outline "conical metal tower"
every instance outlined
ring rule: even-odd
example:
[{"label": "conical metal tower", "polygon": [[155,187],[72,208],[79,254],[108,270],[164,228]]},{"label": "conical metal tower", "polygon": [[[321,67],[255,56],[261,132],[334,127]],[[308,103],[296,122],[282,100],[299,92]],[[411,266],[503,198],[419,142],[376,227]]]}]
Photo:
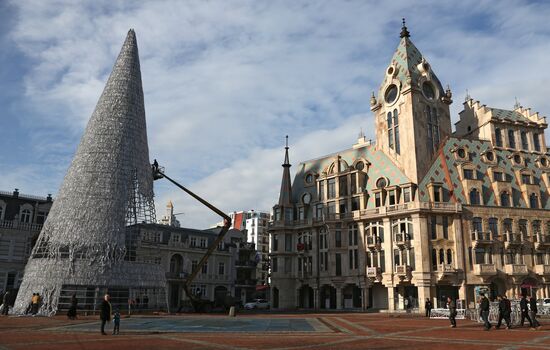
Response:
[{"label": "conical metal tower", "polygon": [[125,41],[101,96],[92,115],[26,267],[24,276],[13,312],[23,313],[34,293],[40,293],[43,299],[42,314],[54,314],[66,296],[75,293],[82,298],[93,298],[94,305],[103,292],[114,290],[123,298],[130,297],[133,289],[164,290],[166,284],[163,270],[157,265],[137,262],[135,257],[136,237],[130,225],[141,223],[154,223],[153,180],[149,158],[143,92],[135,31],[130,30]]}]

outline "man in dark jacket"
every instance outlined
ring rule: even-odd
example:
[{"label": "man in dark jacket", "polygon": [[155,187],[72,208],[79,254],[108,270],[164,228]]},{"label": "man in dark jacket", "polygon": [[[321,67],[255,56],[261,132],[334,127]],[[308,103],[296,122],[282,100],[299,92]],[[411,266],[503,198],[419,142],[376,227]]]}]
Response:
[{"label": "man in dark jacket", "polygon": [[109,301],[111,297],[107,294],[106,294],[102,303],[100,306],[101,331],[101,334],[106,335],[104,329],[106,322],[110,321],[111,320],[112,310],[111,305]]},{"label": "man in dark jacket", "polygon": [[496,329],[499,329],[501,325],[503,319],[506,323],[506,329],[510,329],[511,327],[510,323],[511,309],[511,305],[508,299],[507,299],[505,295],[503,296],[499,295],[498,294],[497,299],[499,303],[498,308],[499,306],[499,317]]},{"label": "man in dark jacket", "polygon": [[523,328],[525,319],[527,319],[529,321],[531,329],[532,327],[533,329],[533,323],[531,319],[528,314],[529,309],[528,308],[528,302],[526,298],[526,295],[522,295],[522,297],[520,301],[521,317],[521,325]]},{"label": "man in dark jacket", "polygon": [[448,297],[447,300],[447,306],[449,310],[449,319],[451,323],[451,328],[456,328],[456,317],[457,313],[456,306],[456,302],[450,297]]},{"label": "man in dark jacket", "polygon": [[426,317],[430,317],[431,315],[432,304],[430,299],[428,298],[427,297],[425,304],[425,309]]},{"label": "man in dark jacket", "polygon": [[530,308],[529,315],[532,321],[532,324],[534,328],[539,329],[542,327],[536,318],[536,316],[538,311],[536,298],[532,296],[530,298],[529,304]]},{"label": "man in dark jacket", "polygon": [[480,301],[480,313],[482,318],[484,322],[484,326],[486,331],[490,330],[491,326],[491,325],[488,320],[489,314],[490,305],[489,301],[486,296],[482,293],[479,295],[481,296]]}]

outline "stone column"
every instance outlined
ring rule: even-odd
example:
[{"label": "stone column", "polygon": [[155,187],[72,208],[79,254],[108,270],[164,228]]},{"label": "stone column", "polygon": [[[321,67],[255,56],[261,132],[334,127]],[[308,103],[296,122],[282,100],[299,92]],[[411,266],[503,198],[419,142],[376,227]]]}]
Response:
[{"label": "stone column", "polygon": [[364,285],[362,289],[362,310],[367,310],[369,306],[369,300],[370,294],[369,287],[368,285]]},{"label": "stone column", "polygon": [[342,309],[343,298],[342,297],[342,289],[339,285],[336,289],[336,309]]},{"label": "stone column", "polygon": [[388,295],[388,309],[389,311],[393,311],[396,310],[394,299],[395,295],[395,291],[394,287],[390,285],[387,289]]},{"label": "stone column", "polygon": [[320,295],[318,287],[313,289],[314,293],[314,309],[317,310],[320,308],[320,299],[319,301]]}]

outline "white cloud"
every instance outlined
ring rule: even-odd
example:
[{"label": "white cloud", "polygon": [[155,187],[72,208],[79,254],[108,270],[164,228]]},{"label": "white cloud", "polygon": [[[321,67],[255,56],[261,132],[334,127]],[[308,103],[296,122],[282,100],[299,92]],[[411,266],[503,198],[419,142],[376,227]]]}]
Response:
[{"label": "white cloud", "polygon": [[[549,51],[547,45],[549,30],[537,23],[544,23],[550,14],[549,6],[518,1],[487,2],[468,1],[452,4],[433,1],[412,4],[406,1],[378,2],[339,2],[153,1],[121,3],[104,0],[83,2],[47,1],[13,1],[18,10],[17,21],[9,36],[32,64],[24,78],[27,106],[33,113],[22,114],[21,119],[35,152],[44,155],[28,170],[46,172],[46,178],[24,181],[22,187],[42,192],[44,187],[59,184],[85,125],[101,92],[128,29],[135,28],[139,46],[146,107],[151,158],[156,158],[169,169],[172,175],[225,210],[268,209],[277,200],[280,183],[283,137],[290,133],[293,163],[351,146],[361,125],[373,135],[370,117],[357,118],[357,113],[368,113],[370,91],[376,90],[398,41],[400,17],[406,14],[413,41],[428,58],[442,82],[451,85],[455,94],[453,114],[457,116],[466,88],[476,98],[491,106],[510,108],[516,95],[523,104],[547,114],[550,108],[543,86],[550,80],[550,74],[544,69]],[[182,220],[192,226],[213,222],[200,214],[196,205],[184,200],[169,186],[159,183],[156,188],[161,208],[169,197],[174,199],[177,210],[188,213]]]}]

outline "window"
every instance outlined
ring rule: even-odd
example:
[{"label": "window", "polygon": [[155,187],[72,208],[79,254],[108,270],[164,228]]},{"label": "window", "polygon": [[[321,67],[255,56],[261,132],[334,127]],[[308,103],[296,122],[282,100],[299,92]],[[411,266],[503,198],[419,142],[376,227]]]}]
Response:
[{"label": "window", "polygon": [[208,264],[209,263],[205,262],[202,267],[202,274],[207,274],[208,272]]},{"label": "window", "polygon": [[439,129],[437,112],[436,108],[431,108],[430,106],[426,106],[425,111],[425,115],[427,122],[427,129],[428,149],[432,154],[436,150],[439,144]]},{"label": "window", "polygon": [[470,192],[470,204],[473,205],[480,205],[480,195],[479,191],[475,188],[473,188]]},{"label": "window", "polygon": [[341,232],[340,230],[336,230],[335,233],[335,247],[339,248],[342,245]]},{"label": "window", "polygon": [[380,207],[382,204],[382,196],[381,192],[376,192],[375,195],[375,207]]},{"label": "window", "polygon": [[287,252],[291,252],[292,250],[292,235],[290,234],[285,234],[285,251]]},{"label": "window", "polygon": [[441,186],[437,185],[435,186],[433,186],[434,198],[434,202],[441,202]]},{"label": "window", "polygon": [[273,234],[272,239],[272,251],[277,251],[278,249],[278,234]]},{"label": "window", "polygon": [[493,174],[493,180],[496,181],[504,181],[504,176],[503,172],[498,171],[494,171]]},{"label": "window", "polygon": [[528,225],[527,220],[523,219],[520,219],[518,223],[518,228],[521,235],[524,239],[527,239],[528,233],[527,227]]},{"label": "window", "polygon": [[474,170],[472,169],[463,169],[464,177],[466,179],[474,179]]},{"label": "window", "polygon": [[30,223],[31,221],[31,212],[29,209],[25,209],[21,211],[21,213],[20,222],[25,223]]},{"label": "window", "polygon": [[311,174],[307,174],[305,179],[308,184],[312,182],[313,180],[313,175]]},{"label": "window", "polygon": [[494,158],[495,156],[493,152],[489,151],[485,153],[485,156],[488,161],[492,162],[495,158]]},{"label": "window", "polygon": [[521,131],[520,136],[521,137],[522,149],[527,150],[529,149],[528,144],[527,135],[525,131]]},{"label": "window", "polygon": [[447,264],[452,264],[452,251],[451,249],[447,249]]},{"label": "window", "polygon": [[218,269],[218,274],[220,275],[224,275],[225,273],[225,264],[223,262],[219,262]]},{"label": "window", "polygon": [[473,231],[480,232],[484,231],[483,230],[482,223],[482,219],[479,217],[474,217],[472,220],[472,227]]},{"label": "window", "polygon": [[197,240],[196,237],[191,237],[190,240],[190,247],[195,247],[196,245]]},{"label": "window", "polygon": [[399,233],[404,235],[404,239],[407,240],[411,240],[414,238],[413,231],[412,219],[409,217],[405,218],[397,219],[392,220],[392,233],[394,236]]},{"label": "window", "polygon": [[534,193],[532,193],[529,198],[530,206],[530,208],[537,208],[539,207],[538,202],[538,196]]},{"label": "window", "polygon": [[385,178],[383,176],[376,181],[376,186],[378,189],[382,189],[387,186],[387,182]]},{"label": "window", "polygon": [[533,133],[533,143],[535,151],[540,152],[541,150],[540,141],[540,137],[538,133]]},{"label": "window", "polygon": [[341,276],[342,274],[341,258],[341,254],[340,253],[336,253],[335,255],[336,265],[336,276]]},{"label": "window", "polygon": [[3,220],[4,207],[0,205],[0,220]]},{"label": "window", "polygon": [[324,181],[319,181],[319,193],[318,197],[320,201],[324,200]]},{"label": "window", "polygon": [[542,233],[541,228],[541,221],[539,220],[534,220],[532,223],[532,229],[533,235],[540,234]]},{"label": "window", "polygon": [[501,206],[504,207],[510,207],[510,196],[508,192],[504,191],[505,192],[502,192],[500,196]]},{"label": "window", "polygon": [[392,190],[390,191],[389,192],[389,205],[393,205],[397,204],[396,201],[396,190]]},{"label": "window", "polygon": [[335,178],[332,178],[328,180],[328,199],[332,199],[335,198],[336,194],[335,185]]},{"label": "window", "polygon": [[339,178],[339,195],[341,196],[345,196],[348,194],[347,191],[347,176],[343,176]]},{"label": "window", "polygon": [[529,174],[521,174],[522,182],[524,184],[531,184],[531,175]]},{"label": "window", "polygon": [[348,244],[351,246],[357,246],[358,244],[358,228],[357,224],[352,224],[348,225]]},{"label": "window", "polygon": [[394,149],[397,154],[400,154],[399,126],[397,109],[393,109],[393,113],[388,111],[387,116],[388,140],[388,144],[391,149]]},{"label": "window", "polygon": [[[36,219],[36,223],[40,225],[43,224],[44,224],[45,221],[47,216],[47,213],[42,211],[38,211]],[[2,207],[0,207],[0,220],[2,216]]]},{"label": "window", "polygon": [[198,261],[197,260],[193,260],[191,266],[191,270],[194,271],[195,271],[198,265]]},{"label": "window", "polygon": [[431,239],[437,239],[437,227],[436,216],[430,216],[430,225]]},{"label": "window", "polygon": [[367,236],[371,236],[375,238],[375,242],[383,243],[384,241],[384,232],[383,221],[380,221],[376,222],[370,222],[365,224],[365,235]]},{"label": "window", "polygon": [[518,165],[521,165],[522,161],[522,157],[518,154],[515,154],[513,157],[514,163]]},{"label": "window", "polygon": [[403,189],[403,199],[404,203],[410,202],[411,200],[411,188],[409,187],[407,187]]},{"label": "window", "polygon": [[284,272],[287,273],[291,273],[292,271],[292,259],[289,257],[285,257],[284,260]]},{"label": "window", "polygon": [[272,257],[272,272],[278,272],[278,258],[276,257]]},{"label": "window", "polygon": [[510,130],[512,129],[508,130],[508,140],[509,148],[516,148],[515,137],[515,135],[514,130]]},{"label": "window", "polygon": [[349,253],[349,268],[350,270],[357,269],[358,267],[358,249],[350,249],[348,253]]},{"label": "window", "polygon": [[335,208],[335,202],[330,202],[328,203],[327,204],[327,214],[331,215],[336,213]]},{"label": "window", "polygon": [[439,264],[444,264],[444,260],[445,258],[444,254],[444,250],[442,249],[440,249],[439,252]]},{"label": "window", "polygon": [[443,230],[443,237],[444,239],[448,239],[448,233],[449,223],[448,218],[447,216],[443,216],[443,224],[442,222]]},{"label": "window", "polygon": [[489,218],[488,222],[489,226],[489,230],[493,235],[494,237],[498,236],[498,219],[496,218]]},{"label": "window", "polygon": [[502,135],[501,130],[500,128],[496,128],[495,131],[495,142],[497,147],[502,147]]},{"label": "window", "polygon": [[352,211],[360,210],[360,198],[358,197],[352,197],[351,203],[352,207]]},{"label": "window", "polygon": [[206,248],[207,246],[207,239],[205,238],[201,238],[200,243],[200,247],[202,248]]},{"label": "window", "polygon": [[437,253],[436,249],[432,249],[431,257],[433,269],[436,270],[437,268]]},{"label": "window", "polygon": [[506,232],[512,232],[512,220],[510,219],[504,219],[503,222],[503,231]]},{"label": "window", "polygon": [[323,212],[323,205],[321,204],[317,204],[315,208],[316,212],[316,217],[318,218],[322,218]]},{"label": "window", "polygon": [[351,185],[350,190],[350,194],[353,194],[358,193],[356,183],[357,177],[355,173],[354,173],[350,175],[350,181]]}]

